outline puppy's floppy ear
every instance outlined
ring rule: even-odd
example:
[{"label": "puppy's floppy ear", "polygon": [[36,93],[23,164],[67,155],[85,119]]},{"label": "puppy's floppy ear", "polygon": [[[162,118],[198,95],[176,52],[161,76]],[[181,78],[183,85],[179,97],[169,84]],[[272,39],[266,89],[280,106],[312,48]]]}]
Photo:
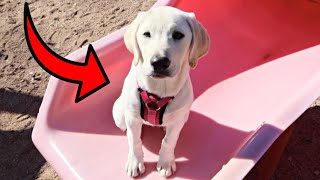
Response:
[{"label": "puppy's floppy ear", "polygon": [[190,45],[189,58],[189,64],[191,68],[195,68],[197,64],[198,59],[206,55],[209,49],[210,43],[210,39],[208,34],[204,27],[197,21],[195,16],[194,13],[187,13],[187,21],[189,25],[192,32],[192,41]]},{"label": "puppy's floppy ear", "polygon": [[137,65],[142,58],[141,52],[138,44],[136,34],[140,24],[142,20],[146,13],[147,12],[139,12],[137,16],[133,22],[129,25],[127,30],[124,35],[124,41],[127,48],[134,56],[134,60],[133,58],[134,65]]}]

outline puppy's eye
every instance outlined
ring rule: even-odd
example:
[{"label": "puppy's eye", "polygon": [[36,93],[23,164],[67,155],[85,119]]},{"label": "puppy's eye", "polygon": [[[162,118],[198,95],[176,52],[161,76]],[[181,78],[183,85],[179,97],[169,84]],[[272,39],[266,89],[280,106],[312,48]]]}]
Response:
[{"label": "puppy's eye", "polygon": [[150,32],[145,32],[142,34],[146,37],[150,38],[151,36]]},{"label": "puppy's eye", "polygon": [[176,31],[174,33],[173,31],[172,38],[175,40],[179,40],[183,38],[184,36],[185,35],[180,32]]}]

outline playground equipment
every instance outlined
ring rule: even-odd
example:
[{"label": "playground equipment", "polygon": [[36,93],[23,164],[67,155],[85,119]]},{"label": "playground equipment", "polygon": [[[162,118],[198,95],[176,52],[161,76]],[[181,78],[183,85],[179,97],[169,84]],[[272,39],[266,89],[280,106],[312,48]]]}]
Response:
[{"label": "playground equipment", "polygon": [[[159,0],[154,7],[168,5],[187,11],[193,11],[198,19],[210,33],[212,45],[208,55],[199,61],[197,68],[191,72],[195,96],[189,120],[182,131],[176,149],[177,172],[172,176],[177,179],[240,179],[244,177],[278,137],[299,117],[320,94],[320,5],[318,1],[294,0],[289,1],[281,0],[258,1],[252,0],[175,0]],[[129,70],[132,59],[123,42],[125,27],[93,43],[92,43],[110,80],[110,84],[79,103],[75,103],[74,100],[78,85],[67,83],[51,77],[39,112],[32,136],[33,141],[41,153],[63,179],[129,179],[124,171],[124,167],[127,157],[127,137],[114,124],[111,112],[113,104],[120,93],[124,79]],[[163,133],[160,128],[144,127],[142,137],[144,148],[146,171],[142,177],[149,179],[161,179],[156,169],[157,159]],[[88,47],[83,47],[67,56],[67,59],[82,62],[85,57]]]}]

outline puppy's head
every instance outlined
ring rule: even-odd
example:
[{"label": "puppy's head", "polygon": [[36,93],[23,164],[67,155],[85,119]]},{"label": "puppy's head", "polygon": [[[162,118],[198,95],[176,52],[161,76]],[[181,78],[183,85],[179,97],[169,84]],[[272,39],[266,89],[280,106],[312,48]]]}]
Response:
[{"label": "puppy's head", "polygon": [[187,13],[172,7],[159,7],[146,12],[140,12],[135,20],[130,25],[124,36],[125,43],[129,51],[134,54],[134,58],[133,63],[136,65],[140,64],[143,72],[148,76],[159,78],[174,77],[180,72],[182,67],[188,67],[184,64],[189,64],[191,68],[195,68],[199,58],[203,56],[208,52],[209,46],[209,37],[206,31],[200,23],[196,19],[193,13]]}]

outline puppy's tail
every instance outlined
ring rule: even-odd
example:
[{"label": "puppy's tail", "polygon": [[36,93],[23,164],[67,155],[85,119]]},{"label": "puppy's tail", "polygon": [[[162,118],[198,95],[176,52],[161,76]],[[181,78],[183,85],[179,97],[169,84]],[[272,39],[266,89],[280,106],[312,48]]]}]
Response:
[{"label": "puppy's tail", "polygon": [[122,130],[123,131],[127,130],[126,129],[126,126],[124,116],[124,112],[123,103],[121,101],[121,96],[115,101],[112,112],[113,116],[116,126]]}]

